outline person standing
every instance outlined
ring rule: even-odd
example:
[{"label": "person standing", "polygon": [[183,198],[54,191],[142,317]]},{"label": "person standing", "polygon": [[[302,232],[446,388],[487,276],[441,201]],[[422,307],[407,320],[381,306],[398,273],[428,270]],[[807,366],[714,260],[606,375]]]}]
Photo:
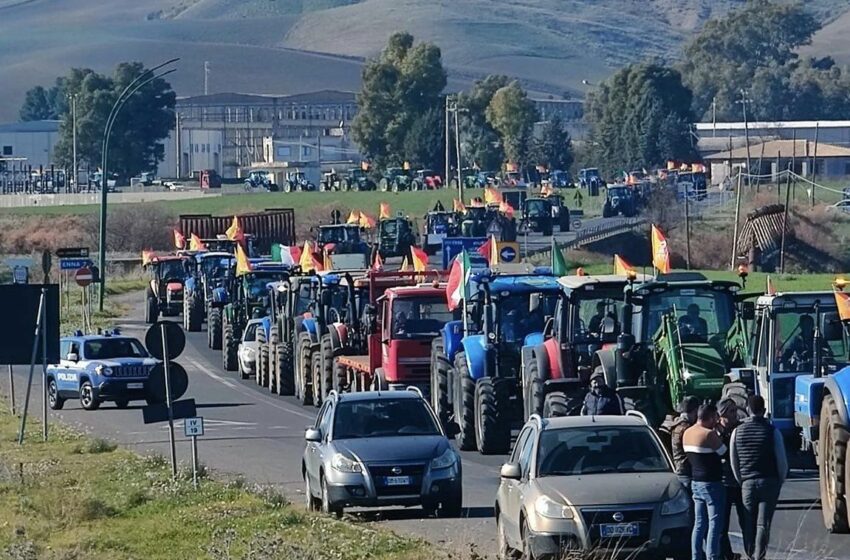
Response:
[{"label": "person standing", "polygon": [[723,522],[721,533],[721,555],[724,560],[740,560],[740,555],[733,552],[729,536],[732,508],[734,507],[739,521],[739,525],[743,526],[745,513],[741,493],[741,488],[734,475],[731,464],[729,447],[733,431],[740,424],[739,415],[740,408],[729,398],[721,400],[718,404],[718,412],[720,416],[718,432],[724,444],[727,448],[727,452],[723,459],[723,482],[726,493]]},{"label": "person standing", "polygon": [[782,435],[765,417],[765,401],[760,395],[752,395],[748,402],[750,417],[734,430],[731,440],[730,457],[732,469],[736,480],[740,484],[744,509],[744,522],[742,528],[745,552],[749,560],[762,560],[766,558],[770,535],[770,527],[782,485],[787,475],[788,465]]},{"label": "person standing", "polygon": [[696,423],[699,406],[699,400],[694,396],[686,396],[679,405],[680,416],[674,420],[670,429],[671,444],[671,453],[675,468],[676,474],[682,484],[690,494],[691,482],[691,471],[683,445],[683,438],[685,431]]},{"label": "person standing", "polygon": [[721,560],[720,545],[725,496],[725,489],[722,482],[722,458],[726,451],[726,447],[715,429],[718,419],[715,404],[704,404],[699,408],[697,423],[686,430],[683,436],[683,446],[691,471],[691,491],[693,496],[695,519],[691,542],[693,560]]},{"label": "person standing", "polygon": [[586,394],[583,406],[581,410],[581,415],[589,416],[604,415],[621,415],[625,413],[624,403],[618,393],[606,384],[604,374],[600,365],[590,377],[590,391]]}]

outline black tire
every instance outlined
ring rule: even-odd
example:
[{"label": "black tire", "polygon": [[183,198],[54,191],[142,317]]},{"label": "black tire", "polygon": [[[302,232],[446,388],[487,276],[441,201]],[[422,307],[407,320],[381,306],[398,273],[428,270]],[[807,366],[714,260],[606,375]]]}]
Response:
[{"label": "black tire", "polygon": [[746,414],[748,404],[749,392],[745,384],[736,382],[734,383],[727,383],[723,386],[722,393],[722,399],[729,399],[733,401],[741,413]]},{"label": "black tire", "polygon": [[475,381],[471,378],[464,352],[459,352],[456,357],[454,370],[456,374],[455,384],[454,417],[460,428],[457,438],[458,444],[461,450],[468,451],[476,449],[475,428]]},{"label": "black tire", "polygon": [[88,411],[92,411],[96,410],[100,407],[101,401],[95,397],[93,387],[90,381],[86,380],[80,386],[79,397],[82,408]]},{"label": "black tire", "polygon": [[848,519],[846,489],[846,462],[847,446],[850,435],[846,426],[842,425],[841,420],[834,397],[828,394],[823,397],[820,417],[819,436],[819,464],[820,494],[823,517],[825,526],[830,533],[848,533]]},{"label": "black tire", "polygon": [[226,371],[236,371],[238,364],[237,351],[239,342],[233,327],[228,320],[224,317],[222,331],[222,353],[223,369]]},{"label": "black tire", "polygon": [[304,472],[305,486],[305,505],[308,511],[313,512],[318,512],[321,508],[321,501],[313,496],[312,490],[308,473]]},{"label": "black tire", "polygon": [[130,401],[126,399],[123,399],[115,401],[115,404],[118,409],[124,409],[128,408],[129,404]]},{"label": "black tire", "polygon": [[310,405],[313,401],[312,385],[311,352],[312,343],[309,334],[305,333],[299,334],[294,366],[296,369],[296,385],[297,395],[302,405]]},{"label": "black tire", "polygon": [[189,331],[189,310],[191,298],[184,292],[184,298],[182,304],[182,324],[184,331]]},{"label": "black tire", "polygon": [[370,390],[375,391],[388,391],[388,386],[382,368],[375,371],[373,376],[371,385]]},{"label": "black tire", "polygon": [[321,372],[322,367],[321,353],[318,348],[310,353],[309,358],[311,366],[311,382],[313,390],[313,404],[316,408],[320,407],[323,402]]},{"label": "black tire", "polygon": [[353,389],[349,385],[347,368],[334,357],[333,363],[334,385],[334,389],[340,392],[349,392]]},{"label": "black tire", "polygon": [[209,348],[216,350],[222,350],[222,337],[223,333],[222,322],[222,315],[221,308],[210,308],[207,323]]},{"label": "black tire", "polygon": [[273,393],[278,392],[279,374],[279,366],[278,362],[280,355],[278,348],[280,344],[280,337],[279,328],[276,324],[270,327],[269,334],[269,358],[267,374],[267,388]]},{"label": "black tire", "polygon": [[156,322],[158,318],[159,313],[157,300],[152,291],[148,288],[145,311],[145,322],[148,324],[152,324]]},{"label": "black tire", "polygon": [[322,401],[326,400],[329,394],[334,387],[333,346],[332,338],[330,334],[322,335],[319,353],[320,357],[320,377]]},{"label": "black tire", "polygon": [[292,344],[289,342],[279,342],[275,348],[276,353],[275,366],[275,388],[277,393],[284,396],[290,396],[295,393],[295,389],[293,371],[293,367]]},{"label": "black tire", "polygon": [[431,400],[432,408],[444,427],[448,425],[452,412],[451,404],[449,398],[449,373],[450,365],[444,354],[444,344],[442,338],[437,338],[432,341],[431,360]]},{"label": "black tire", "polygon": [[348,179],[343,179],[340,183],[340,191],[344,192],[348,192],[350,189],[351,184],[350,183]]},{"label": "black tire", "polygon": [[264,327],[260,325],[257,329],[256,339],[258,343],[258,348],[255,366],[255,383],[260,386],[265,386],[267,383],[266,377],[268,373],[269,349],[266,334]]},{"label": "black tire", "polygon": [[524,401],[525,417],[526,421],[532,414],[542,414],[544,406],[544,382],[540,374],[535,355],[532,353],[525,362],[524,367],[525,380],[524,381]]},{"label": "black tire", "polygon": [[389,184],[387,179],[386,178],[382,178],[379,183],[379,188],[381,192],[387,192],[389,189]]},{"label": "black tire", "polygon": [[50,378],[48,382],[47,395],[48,405],[51,409],[56,410],[60,410],[64,407],[65,399],[59,396],[58,387],[54,379]]},{"label": "black tire", "polygon": [[322,494],[321,503],[322,513],[334,516],[337,518],[341,518],[343,514],[343,507],[330,503],[329,498],[329,494],[324,476],[321,479],[321,490]]},{"label": "black tire", "polygon": [[188,312],[185,312],[188,318],[184,316],[184,321],[186,324],[186,330],[190,332],[200,332],[202,328],[203,318],[203,308],[204,302],[196,297],[189,298]]},{"label": "black tire", "polygon": [[439,511],[440,517],[449,518],[458,518],[462,516],[463,510],[463,497],[462,488],[458,488],[449,498],[441,503]]},{"label": "black tire", "polygon": [[509,405],[497,389],[493,379],[489,377],[483,377],[475,385],[475,434],[478,451],[483,454],[505,453],[509,450],[510,442],[510,425],[507,414],[503,415],[501,411],[508,409]]},{"label": "black tire", "polygon": [[547,418],[568,416],[569,415],[566,395],[560,392],[553,392],[545,396],[543,410],[543,417]]}]

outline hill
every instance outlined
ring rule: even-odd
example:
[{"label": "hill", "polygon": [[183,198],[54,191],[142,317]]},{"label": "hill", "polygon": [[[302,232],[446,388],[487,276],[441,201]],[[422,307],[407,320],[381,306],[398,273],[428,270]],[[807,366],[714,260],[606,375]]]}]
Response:
[{"label": "hill", "polygon": [[[0,121],[15,119],[25,91],[36,84],[47,85],[71,66],[87,66],[106,72],[122,60],[141,60],[150,65],[177,55],[182,59],[172,82],[179,95],[202,94],[204,60],[211,63],[211,92],[298,93],[323,88],[357,90],[362,59],[380,51],[390,33],[401,29],[440,45],[450,74],[450,89],[464,87],[474,79],[495,71],[518,77],[536,94],[584,96],[583,79],[594,84],[625,63],[650,57],[675,58],[682,44],[706,21],[742,4],[744,0],[169,0],[91,2],[87,0],[0,0],[0,102]],[[850,20],[850,7],[844,0],[810,0],[807,4],[827,24],[808,51],[822,55],[834,52],[839,62],[850,62],[850,37],[843,31]]]}]

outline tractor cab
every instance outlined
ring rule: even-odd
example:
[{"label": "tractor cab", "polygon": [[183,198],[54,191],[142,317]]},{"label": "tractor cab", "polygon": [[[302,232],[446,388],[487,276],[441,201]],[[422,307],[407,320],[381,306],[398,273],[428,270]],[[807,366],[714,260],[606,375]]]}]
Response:
[{"label": "tractor cab", "polygon": [[603,217],[614,217],[620,215],[627,217],[633,217],[636,213],[636,204],[635,195],[633,187],[622,184],[610,185],[606,190],[606,200],[603,207]]},{"label": "tractor cab", "polygon": [[355,224],[336,224],[334,225],[323,225],[318,228],[316,241],[319,250],[325,250],[329,253],[363,253],[369,249],[361,238],[361,229],[359,225]]},{"label": "tractor cab", "polygon": [[430,254],[436,253],[442,246],[443,240],[448,237],[456,237],[460,232],[458,216],[455,212],[443,211],[439,211],[435,210],[427,213],[425,217],[425,231],[426,237],[424,245],[424,249]]},{"label": "tractor cab", "polygon": [[409,172],[401,167],[389,167],[380,181],[380,190],[385,192],[389,191],[396,192],[410,190],[412,179]]},{"label": "tractor cab", "polygon": [[167,316],[177,315],[183,310],[184,284],[191,268],[188,256],[155,256],[147,263],[146,268],[150,276],[149,284],[146,291],[146,310],[145,314],[146,322],[150,324],[156,321],[160,314]]},{"label": "tractor cab", "polygon": [[552,201],[548,198],[533,197],[525,200],[522,206],[521,230],[532,232],[539,232],[546,236],[552,235],[553,231],[553,208]]},{"label": "tractor cab", "polygon": [[413,179],[414,186],[414,190],[420,190],[425,189],[432,190],[442,188],[443,184],[442,179],[438,173],[430,169],[423,169],[415,172]]},{"label": "tractor cab", "polygon": [[482,237],[486,236],[490,220],[490,214],[488,210],[485,206],[467,206],[466,212],[461,223],[461,235],[464,237]]},{"label": "tractor cab", "polygon": [[416,232],[411,220],[402,216],[396,216],[398,217],[381,220],[378,225],[378,241],[379,245],[378,250],[382,258],[393,257],[400,257],[409,255],[411,246],[416,245]]}]

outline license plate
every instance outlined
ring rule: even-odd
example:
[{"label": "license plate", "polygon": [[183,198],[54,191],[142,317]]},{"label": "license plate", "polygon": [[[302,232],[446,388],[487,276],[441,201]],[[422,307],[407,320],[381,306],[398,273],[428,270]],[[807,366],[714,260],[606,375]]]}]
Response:
[{"label": "license plate", "polygon": [[622,523],[618,524],[600,524],[600,531],[601,537],[605,538],[628,537],[635,537],[639,535],[639,525],[636,523]]},{"label": "license plate", "polygon": [[401,486],[412,485],[411,477],[407,476],[392,476],[388,477],[384,477],[384,482],[386,486]]},{"label": "license plate", "polygon": [[126,389],[143,389],[144,387],[144,383],[127,383],[126,387],[128,388]]}]

